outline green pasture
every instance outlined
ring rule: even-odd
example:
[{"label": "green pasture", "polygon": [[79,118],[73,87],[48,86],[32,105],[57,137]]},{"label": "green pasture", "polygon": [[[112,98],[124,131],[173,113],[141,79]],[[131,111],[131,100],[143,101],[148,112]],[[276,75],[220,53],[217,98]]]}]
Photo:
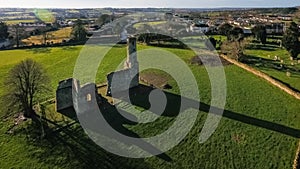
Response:
[{"label": "green pasture", "polygon": [[[266,73],[276,79],[281,81],[289,86],[294,89],[299,91],[300,89],[300,62],[297,60],[290,60],[290,56],[286,49],[282,48],[277,45],[268,44],[264,45],[258,44],[252,44],[245,52],[247,58],[251,58],[253,62],[253,64],[249,64],[252,66]],[[291,76],[287,76],[287,72],[291,73]],[[275,60],[276,56],[279,59]]]},{"label": "green pasture", "polygon": [[[263,80],[233,65],[225,66],[227,93],[227,99],[223,117],[214,134],[203,145],[198,142],[199,135],[207,116],[207,108],[211,100],[211,85],[205,67],[196,65],[191,65],[189,61],[195,54],[191,51],[183,49],[161,48],[175,54],[185,61],[192,71],[197,81],[201,99],[201,104],[195,125],[184,140],[178,145],[164,154],[171,160],[155,156],[150,158],[140,159],[130,159],[112,154],[96,146],[85,134],[79,124],[74,125],[61,132],[49,135],[46,139],[40,140],[31,136],[30,131],[31,122],[28,121],[19,126],[14,134],[6,133],[13,124],[12,118],[0,120],[0,168],[133,168],[181,168],[205,168],[209,169],[222,168],[243,168],[247,169],[256,168],[262,169],[279,168],[292,168],[292,166],[300,135],[300,106],[299,101]],[[4,94],[5,88],[3,82],[8,71],[16,64],[25,58],[32,58],[44,66],[51,78],[51,84],[53,91],[53,98],[58,82],[66,78],[72,77],[74,66],[83,46],[72,46],[70,47],[44,48],[0,51],[0,94]],[[161,116],[154,123],[123,126],[142,137],[153,136],[166,130],[177,119],[172,104],[169,111],[171,115]],[[119,45],[109,51],[100,65],[96,78],[97,83],[105,82],[106,74],[116,69],[120,63],[126,56],[126,46]],[[172,93],[171,100],[177,100],[180,93],[173,78],[168,78],[168,83],[174,87],[166,93]],[[102,47],[88,46],[89,50],[96,55]],[[53,104],[47,107],[47,114],[55,114]],[[247,53],[253,55],[261,55],[265,57],[265,53],[256,53],[250,49]],[[150,47],[139,45],[137,50],[149,49]],[[185,74],[178,74],[179,77]],[[5,113],[1,112],[0,117]],[[175,101],[173,106],[177,106]]]}]

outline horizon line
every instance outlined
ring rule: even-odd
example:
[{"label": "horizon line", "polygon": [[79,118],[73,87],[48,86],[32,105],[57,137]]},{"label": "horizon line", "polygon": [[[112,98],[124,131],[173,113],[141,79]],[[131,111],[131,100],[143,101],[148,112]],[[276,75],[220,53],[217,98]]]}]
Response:
[{"label": "horizon line", "polygon": [[228,6],[220,7],[0,7],[0,9],[151,9],[149,8],[158,9],[242,9],[265,8],[300,8],[300,4],[299,6],[288,6],[284,7],[272,6],[248,6],[232,7]]}]

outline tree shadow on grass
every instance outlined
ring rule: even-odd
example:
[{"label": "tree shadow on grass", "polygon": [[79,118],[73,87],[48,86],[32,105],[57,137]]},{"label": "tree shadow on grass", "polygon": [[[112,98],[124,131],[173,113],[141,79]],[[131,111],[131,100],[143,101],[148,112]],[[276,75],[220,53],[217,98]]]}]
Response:
[{"label": "tree shadow on grass", "polygon": [[62,146],[67,147],[69,150],[82,165],[82,168],[102,168],[106,169],[111,168],[148,168],[147,162],[146,164],[143,159],[130,159],[112,154],[104,150],[94,143],[90,138],[86,136],[81,127],[77,125],[77,127],[65,128],[60,132],[53,133],[51,136],[52,144],[54,145],[58,143]]},{"label": "tree shadow on grass", "polygon": [[48,47],[41,47],[37,48],[31,48],[26,50],[29,52],[31,52],[35,54],[44,53],[50,53],[52,49]]},{"label": "tree shadow on grass", "polygon": [[67,46],[62,46],[61,48],[62,50],[71,51],[78,50],[79,47],[75,46],[71,46],[65,45]]},{"label": "tree shadow on grass", "polygon": [[276,51],[278,48],[278,46],[271,45],[267,44],[251,44],[251,46],[250,44],[248,48],[247,46],[247,49],[252,50],[257,50],[272,51]]},{"label": "tree shadow on grass", "polygon": [[242,62],[249,65],[253,67],[258,67],[259,69],[268,70],[273,70],[277,71],[286,72],[288,71],[294,74],[299,75],[300,75],[300,70],[297,68],[290,65],[287,65],[278,61],[263,58],[251,55],[247,55],[243,57]]},{"label": "tree shadow on grass", "polygon": [[[123,157],[118,156],[108,152],[101,148],[92,141],[85,133],[81,127],[77,122],[70,123],[70,125],[64,126],[48,120],[43,121],[48,123],[54,125],[57,130],[53,130],[53,128],[46,128],[47,133],[48,133],[44,139],[39,138],[41,134],[40,125],[28,124],[25,127],[21,128],[14,133],[20,136],[24,136],[26,144],[27,144],[34,148],[30,154],[30,158],[36,159],[42,166],[43,164],[46,166],[54,164],[52,167],[57,166],[64,168],[99,168],[108,169],[115,168],[126,169],[143,168],[147,169],[149,165],[142,159],[131,159]],[[25,147],[24,149],[26,152],[27,150]]]},{"label": "tree shadow on grass", "polygon": [[274,65],[280,64],[277,62],[279,61],[271,60],[271,58],[269,59],[267,59],[259,57],[252,55],[245,55],[243,58],[243,63],[250,64],[255,65],[253,64],[262,63],[266,63]]}]

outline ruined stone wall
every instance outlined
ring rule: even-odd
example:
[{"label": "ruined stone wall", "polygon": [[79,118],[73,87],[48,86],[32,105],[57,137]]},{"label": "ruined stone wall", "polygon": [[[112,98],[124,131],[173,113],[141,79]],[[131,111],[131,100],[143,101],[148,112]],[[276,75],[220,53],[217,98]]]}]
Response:
[{"label": "ruined stone wall", "polygon": [[127,90],[138,85],[138,80],[139,82],[138,75],[135,76],[133,71],[130,69],[125,69],[119,71],[110,73],[107,77],[108,85],[107,91],[107,95],[112,95],[112,92],[116,93]]},{"label": "ruined stone wall", "polygon": [[79,81],[75,79],[71,78],[69,79],[65,79],[67,80],[60,81],[58,87],[56,91],[56,109],[58,112],[65,109],[72,107],[73,107],[72,92],[72,87],[75,83],[76,86],[79,86]]},{"label": "ruined stone wall", "polygon": [[96,84],[92,83],[88,83],[81,87],[77,93],[76,97],[77,101],[75,106],[74,104],[77,113],[82,113],[80,114],[76,114],[79,115],[91,112],[89,111],[94,111],[98,109],[98,96]]},{"label": "ruined stone wall", "polygon": [[56,111],[68,117],[73,119],[77,119],[77,115],[76,112],[83,113],[88,112],[97,108],[97,103],[99,102],[100,103],[104,101],[102,96],[97,92],[97,88],[95,83],[88,83],[81,87],[79,81],[75,79],[71,78],[67,79],[60,82],[56,92]]},{"label": "ruined stone wall", "polygon": [[[71,78],[59,82],[59,84],[56,91],[56,111],[63,114],[64,115],[71,118],[76,118],[76,115],[73,102],[73,94],[76,93],[80,87],[79,81],[75,79]],[[76,89],[77,91],[75,91]]]},{"label": "ruined stone wall", "polygon": [[127,41],[127,59],[125,63],[124,64],[124,69],[119,71],[113,72],[107,75],[108,88],[107,89],[107,95],[112,95],[112,93],[116,93],[127,90],[130,88],[134,87],[139,85],[139,65],[137,59],[136,38],[129,38]]}]

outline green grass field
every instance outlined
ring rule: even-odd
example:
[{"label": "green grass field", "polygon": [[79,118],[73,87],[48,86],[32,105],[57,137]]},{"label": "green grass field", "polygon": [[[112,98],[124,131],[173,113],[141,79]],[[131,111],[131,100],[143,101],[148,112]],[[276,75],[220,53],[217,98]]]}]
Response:
[{"label": "green grass field", "polygon": [[8,25],[13,25],[21,23],[19,22],[27,23],[31,23],[37,21],[33,19],[28,19],[26,20],[8,20],[4,22]]},{"label": "green grass field", "polygon": [[[258,49],[246,49],[245,54],[249,56],[254,57],[256,61],[258,64],[252,66],[283,82],[287,84],[291,87],[297,90],[300,90],[300,65],[298,61],[296,60],[292,61],[291,62],[289,53],[283,48],[278,47],[280,46],[275,45],[271,45],[267,44],[268,45],[263,46],[259,44],[260,48]],[[276,69],[276,65],[280,65],[280,64],[284,66],[284,68],[282,69]],[[275,56],[279,57],[278,61],[274,61]],[[287,76],[287,72],[291,72],[291,76]],[[260,62],[259,58],[261,58]]]},{"label": "green grass field", "polygon": [[154,26],[162,24],[165,24],[167,22],[165,21],[152,21],[150,22],[142,22],[134,24],[133,28],[134,27],[135,28],[139,28],[143,25],[146,24],[147,25]]},{"label": "green grass field", "polygon": [[[227,102],[224,115],[216,131],[209,140],[202,144],[198,142],[199,134],[207,116],[205,109],[200,109],[195,125],[185,139],[177,146],[165,153],[173,160],[169,162],[157,157],[142,159],[130,159],[113,155],[98,147],[90,141],[78,125],[68,128],[66,132],[55,134],[44,140],[34,139],[28,135],[30,121],[20,126],[15,135],[5,133],[12,124],[12,119],[0,121],[0,168],[173,168],[227,168],[257,168],[261,169],[268,168],[292,168],[294,158],[298,142],[300,123],[300,106],[299,101],[261,79],[235,66],[231,65],[225,67],[227,86]],[[52,80],[53,96],[59,81],[72,76],[74,66],[82,45],[73,47],[51,48],[0,51],[0,95],[5,89],[2,83],[10,68],[25,58],[32,58],[44,65]],[[105,82],[105,75],[115,69],[126,56],[125,46],[119,46],[114,48],[108,53],[100,66],[96,79],[97,83]],[[172,124],[175,118],[174,116],[163,116],[152,123],[135,125],[137,126],[126,126],[140,136],[152,136],[163,131]],[[209,104],[211,99],[211,92],[209,79],[204,66],[189,65],[197,80],[202,104]],[[181,49],[162,48],[177,55],[187,63],[194,56],[193,52]],[[178,94],[178,89],[175,85],[169,92]],[[142,50],[150,47],[140,45],[137,49]],[[169,79],[169,84],[175,84],[174,79]],[[49,106],[47,111],[54,111],[53,107]],[[90,47],[91,51],[96,47]]]}]

